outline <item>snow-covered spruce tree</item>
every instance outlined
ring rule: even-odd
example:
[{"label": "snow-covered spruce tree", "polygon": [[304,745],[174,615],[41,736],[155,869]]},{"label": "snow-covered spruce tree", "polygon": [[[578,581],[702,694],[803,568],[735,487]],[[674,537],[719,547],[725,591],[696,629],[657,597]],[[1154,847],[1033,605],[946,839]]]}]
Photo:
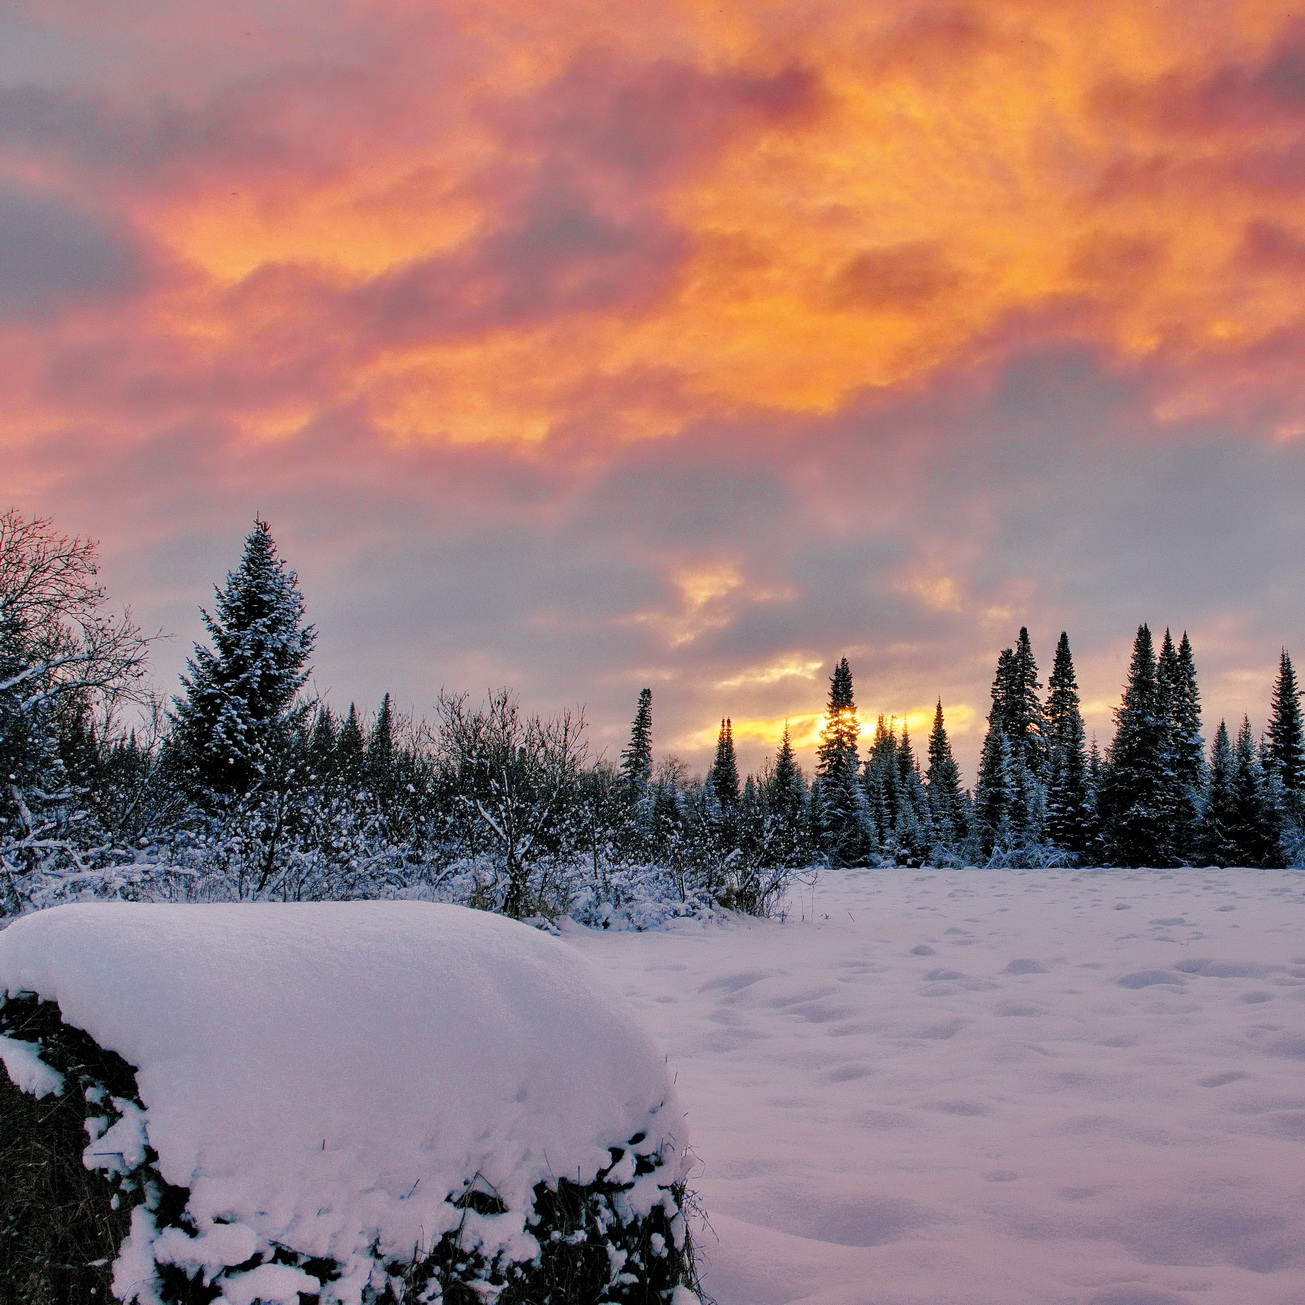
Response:
[{"label": "snow-covered spruce tree", "polygon": [[1062,631],[1056,650],[1052,673],[1049,677],[1045,719],[1048,748],[1048,773],[1046,835],[1053,844],[1081,858],[1090,850],[1093,837],[1085,732],[1068,635]]},{"label": "snow-covered spruce tree", "polygon": [[1286,836],[1297,842],[1305,831],[1305,732],[1300,701],[1301,693],[1289,654],[1285,648],[1281,652],[1279,671],[1272,692],[1269,718],[1263,749],[1263,762],[1266,772],[1272,776],[1279,799],[1282,820]]},{"label": "snow-covered spruce tree", "polygon": [[890,722],[880,713],[867,753],[862,772],[867,818],[879,853],[895,860],[897,853],[895,839],[901,796],[900,791],[901,779],[895,721]]},{"label": "snow-covered spruce tree", "polygon": [[384,695],[366,739],[363,763],[364,785],[375,797],[392,824],[398,809],[405,805],[405,785],[402,778],[405,767],[395,735],[395,717],[390,693]]},{"label": "snow-covered spruce tree", "polygon": [[366,764],[369,774],[378,778],[386,776],[395,763],[396,749],[394,734],[394,713],[390,694],[385,692],[366,742]]},{"label": "snow-covered spruce tree", "polygon": [[335,750],[335,769],[341,785],[347,793],[358,793],[365,785],[365,766],[366,746],[355,703],[351,702],[336,739]]},{"label": "snow-covered spruce tree", "polygon": [[617,850],[623,858],[642,861],[657,855],[653,832],[653,820],[652,690],[646,687],[640,690],[628,744],[621,752],[617,775],[620,790],[615,795],[619,804],[613,836]]},{"label": "snow-covered spruce tree", "polygon": [[728,812],[739,805],[740,799],[740,780],[732,732],[732,722],[728,717],[721,721],[714,760],[708,775],[708,782],[723,812]]},{"label": "snow-covered spruce tree", "polygon": [[901,864],[918,866],[924,863],[934,842],[931,815],[920,769],[910,740],[909,729],[905,722],[897,748],[898,780],[898,805],[893,835],[897,861]]},{"label": "snow-covered spruce tree", "polygon": [[1171,707],[1171,743],[1173,762],[1186,810],[1198,825],[1202,791],[1205,783],[1205,746],[1201,731],[1201,706],[1192,645],[1185,630],[1179,642],[1176,690]]},{"label": "snow-covered spruce tree", "polygon": [[308,676],[315,629],[303,624],[304,604],[296,576],[279,556],[267,522],[258,519],[246,539],[240,564],[216,593],[215,613],[201,612],[213,646],[197,645],[182,680],[183,694],[173,699],[173,722],[165,753],[166,768],[176,784],[203,810],[222,810],[257,791],[283,785],[292,754],[295,698]]},{"label": "snow-covered spruce tree", "polygon": [[1021,628],[1016,647],[1003,650],[999,655],[991,693],[988,735],[997,732],[1005,738],[1006,748],[985,744],[976,794],[976,808],[984,808],[977,829],[983,854],[1021,861],[1042,840],[1045,815],[1047,764],[1047,745],[1042,707],[1038,697],[1037,669],[1026,628]]},{"label": "snow-covered spruce tree", "polygon": [[1095,734],[1091,737],[1088,747],[1087,766],[1087,783],[1090,809],[1092,816],[1093,840],[1086,858],[1090,864],[1098,862],[1102,859],[1102,847],[1100,809],[1100,797],[1107,763]]},{"label": "snow-covered spruce tree", "polygon": [[993,708],[1010,744],[1012,796],[1011,821],[1012,837],[1018,847],[1031,848],[1042,842],[1044,831],[1048,753],[1038,673],[1027,628],[1021,627],[1016,644],[1002,674],[1000,669],[994,685]]},{"label": "snow-covered spruce tree", "polygon": [[767,861],[777,866],[794,867],[809,864],[812,854],[807,806],[809,797],[806,781],[793,749],[787,721],[774,761],[761,786],[767,822],[763,847]]},{"label": "snow-covered spruce tree", "polygon": [[961,845],[968,836],[968,807],[960,781],[959,768],[954,758],[946,729],[942,704],[939,698],[928,743],[928,765],[925,775],[925,786],[935,843],[931,853],[932,860],[939,861],[959,855]]},{"label": "snow-covered spruce tree", "polygon": [[334,779],[336,764],[336,727],[333,715],[328,705],[321,703],[313,714],[305,745],[305,749],[309,772],[314,783],[324,785]]},{"label": "snow-covered spruce tree", "polygon": [[1226,723],[1221,719],[1213,740],[1199,832],[1199,857],[1206,862],[1220,867],[1238,864],[1241,853],[1236,836],[1237,817],[1234,794],[1234,776],[1236,764]]},{"label": "snow-covered spruce tree", "polygon": [[1115,711],[1117,730],[1101,786],[1099,808],[1105,853],[1112,864],[1134,867],[1169,863],[1168,844],[1173,813],[1166,755],[1169,731],[1161,705],[1153,640],[1148,625],[1141,624],[1136,635],[1128,680],[1120,706]]},{"label": "snow-covered spruce tree", "polygon": [[1176,863],[1188,862],[1196,852],[1201,789],[1204,781],[1203,741],[1200,736],[1200,703],[1190,642],[1184,632],[1180,647],[1175,649],[1170,632],[1166,629],[1157,663],[1157,688],[1161,714],[1165,722],[1164,762],[1167,790],[1165,800],[1170,810],[1169,834],[1164,850],[1169,860]]},{"label": "snow-covered spruce tree", "polygon": [[814,839],[818,848],[833,865],[849,866],[866,863],[874,850],[859,771],[858,744],[859,729],[851,670],[847,658],[842,657],[831,676],[826,718],[817,752],[816,776],[812,791],[811,808]]},{"label": "snow-covered spruce tree", "polygon": [[652,778],[652,728],[651,689],[646,687],[640,690],[635,717],[632,723],[630,741],[621,754],[619,773],[631,790],[638,796],[644,796]]},{"label": "snow-covered spruce tree", "polygon": [[1009,856],[1013,841],[1011,818],[1014,801],[1013,764],[1009,740],[1002,729],[990,723],[981,752],[978,776],[974,796],[973,827],[981,856],[990,858]]},{"label": "snow-covered spruce tree", "polygon": [[1280,836],[1277,813],[1268,799],[1265,777],[1249,720],[1244,718],[1233,748],[1232,807],[1232,824],[1226,832],[1238,851],[1237,864],[1258,867],[1281,865]]}]

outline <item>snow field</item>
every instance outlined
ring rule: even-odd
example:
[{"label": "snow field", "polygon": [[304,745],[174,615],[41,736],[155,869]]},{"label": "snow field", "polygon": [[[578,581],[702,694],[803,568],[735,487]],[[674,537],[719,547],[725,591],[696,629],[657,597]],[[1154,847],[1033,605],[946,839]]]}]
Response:
[{"label": "snow field", "polygon": [[700,1237],[708,1291],[729,1305],[1305,1305],[1305,874],[1264,870],[880,870],[828,871],[793,896],[787,921],[739,921],[725,928],[682,923],[653,934],[567,933],[621,987],[668,1052],[701,1168],[691,1177],[712,1224]]}]

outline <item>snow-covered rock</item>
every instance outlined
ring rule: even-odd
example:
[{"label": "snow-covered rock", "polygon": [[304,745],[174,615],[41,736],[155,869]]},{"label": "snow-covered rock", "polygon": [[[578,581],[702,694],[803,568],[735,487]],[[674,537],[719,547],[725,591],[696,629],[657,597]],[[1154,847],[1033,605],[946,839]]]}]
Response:
[{"label": "snow-covered rock", "polygon": [[[11,999],[27,993],[58,1004],[63,1020],[135,1066],[140,1111],[117,1102],[104,1134],[87,1148],[88,1163],[124,1167],[147,1153],[161,1180],[189,1193],[181,1226],[160,1227],[148,1202],[137,1210],[115,1274],[115,1293],[124,1300],[155,1301],[157,1264],[170,1264],[221,1283],[224,1301],[297,1300],[300,1291],[320,1290],[322,1302],[359,1302],[384,1282],[385,1265],[410,1261],[459,1226],[487,1260],[527,1262],[539,1252],[530,1224],[535,1189],[565,1178],[583,1187],[605,1172],[620,1187],[623,1216],[642,1217],[659,1206],[676,1221],[673,1187],[684,1179],[686,1138],[662,1057],[586,960],[564,942],[507,919],[453,906],[413,902],[181,905],[109,903],[68,905],[24,917],[0,934],[0,985]],[[10,1042],[3,1051],[12,1076],[28,1091],[57,1087],[26,1046]],[[309,1262],[320,1257],[340,1276],[319,1286]],[[468,1203],[473,1188],[491,1199]]]}]

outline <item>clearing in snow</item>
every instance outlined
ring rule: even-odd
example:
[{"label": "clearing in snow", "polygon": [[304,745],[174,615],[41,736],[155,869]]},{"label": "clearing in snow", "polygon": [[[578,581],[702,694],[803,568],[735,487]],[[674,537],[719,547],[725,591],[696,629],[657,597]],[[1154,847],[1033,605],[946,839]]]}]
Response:
[{"label": "clearing in snow", "polygon": [[656,933],[567,933],[641,1009],[675,1072],[701,1169],[691,1178],[715,1230],[700,1237],[707,1290],[728,1305],[1305,1305],[1305,874],[1275,870],[869,870],[829,871],[793,897],[787,921],[743,921],[725,928],[683,922]]}]

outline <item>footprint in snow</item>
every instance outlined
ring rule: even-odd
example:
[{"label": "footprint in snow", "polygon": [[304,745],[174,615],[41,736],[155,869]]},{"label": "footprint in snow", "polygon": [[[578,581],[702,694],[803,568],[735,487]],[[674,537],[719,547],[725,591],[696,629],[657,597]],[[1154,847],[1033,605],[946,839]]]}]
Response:
[{"label": "footprint in snow", "polygon": [[1181,989],[1185,988],[1183,978],[1172,970],[1153,969],[1135,972],[1123,976],[1117,981],[1118,985],[1130,989],[1138,990],[1153,986],[1170,986]]},{"label": "footprint in snow", "polygon": [[1002,970],[1002,974],[1017,975],[1044,974],[1050,973],[1050,968],[1036,960],[1028,958],[1017,958],[1010,961]]}]

